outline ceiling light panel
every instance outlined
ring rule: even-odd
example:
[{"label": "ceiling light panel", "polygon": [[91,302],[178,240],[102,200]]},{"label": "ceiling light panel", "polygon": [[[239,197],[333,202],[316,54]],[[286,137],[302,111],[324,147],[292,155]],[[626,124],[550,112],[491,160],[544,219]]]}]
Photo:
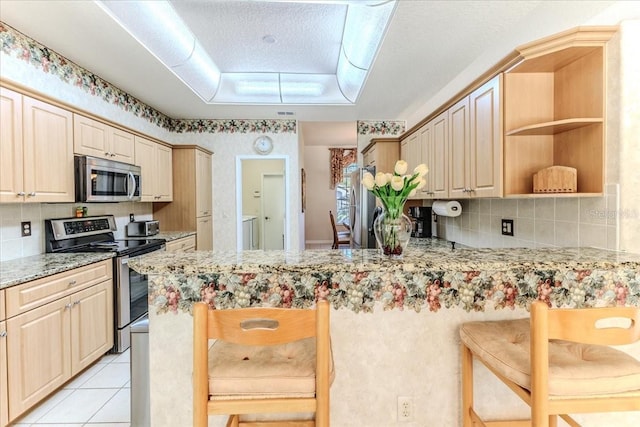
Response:
[{"label": "ceiling light panel", "polygon": [[132,1],[95,1],[202,99],[209,103],[287,104],[343,104],[356,103],[396,5],[396,0],[344,1],[281,0],[227,1],[179,0]]}]

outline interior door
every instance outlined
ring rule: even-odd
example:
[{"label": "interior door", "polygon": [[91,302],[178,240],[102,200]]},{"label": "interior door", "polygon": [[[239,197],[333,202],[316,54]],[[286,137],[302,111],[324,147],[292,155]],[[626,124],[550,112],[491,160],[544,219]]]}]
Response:
[{"label": "interior door", "polygon": [[262,179],[262,223],[264,250],[280,250],[284,249],[284,233],[285,211],[284,175],[280,174],[263,174]]}]

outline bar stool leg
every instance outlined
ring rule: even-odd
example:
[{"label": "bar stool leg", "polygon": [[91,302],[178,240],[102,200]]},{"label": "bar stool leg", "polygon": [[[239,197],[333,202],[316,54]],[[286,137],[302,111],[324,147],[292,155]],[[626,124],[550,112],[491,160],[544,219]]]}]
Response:
[{"label": "bar stool leg", "polygon": [[473,406],[473,357],[471,351],[463,344],[461,344],[461,363],[462,385],[462,405],[463,427],[473,427],[473,421],[471,417],[471,413]]}]

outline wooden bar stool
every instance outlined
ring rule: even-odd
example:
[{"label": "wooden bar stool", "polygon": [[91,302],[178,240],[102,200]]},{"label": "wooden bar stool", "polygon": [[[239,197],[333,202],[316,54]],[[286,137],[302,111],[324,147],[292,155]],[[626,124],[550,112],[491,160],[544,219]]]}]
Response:
[{"label": "wooden bar stool", "polygon": [[[532,426],[539,427],[556,426],[558,415],[571,426],[580,426],[567,414],[598,412],[640,411],[640,361],[621,351],[608,346],[634,343],[640,340],[640,308],[630,307],[573,309],[549,309],[543,301],[536,301],[531,306],[531,319],[475,322],[464,323],[460,328],[462,356],[462,403],[464,427],[479,426]],[[475,357],[531,407],[531,420],[483,421],[474,409],[473,382],[473,361]]]},{"label": "wooden bar stool", "polygon": [[[333,362],[331,354],[329,326],[329,302],[320,300],[314,309],[249,308],[221,310],[210,310],[205,303],[194,304],[194,368],[193,372],[194,402],[194,426],[202,427],[208,424],[208,415],[229,414],[227,426],[308,426],[329,427],[329,389],[334,377]],[[254,422],[240,421],[239,415],[265,413],[315,413],[315,420],[299,420]],[[209,349],[208,339],[216,339],[215,344]]]}]

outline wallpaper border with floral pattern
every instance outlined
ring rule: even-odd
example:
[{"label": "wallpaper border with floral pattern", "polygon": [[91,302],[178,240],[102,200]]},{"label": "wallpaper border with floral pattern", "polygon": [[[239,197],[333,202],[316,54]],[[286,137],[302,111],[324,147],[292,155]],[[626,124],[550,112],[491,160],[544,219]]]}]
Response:
[{"label": "wallpaper border with floral pattern", "polygon": [[406,125],[404,121],[357,121],[357,130],[359,135],[383,135],[396,136],[402,134],[405,130]]},{"label": "wallpaper border with floral pattern", "polygon": [[0,22],[0,49],[6,54],[22,60],[46,73],[58,76],[63,82],[81,89],[93,96],[99,97],[104,101],[160,127],[164,129],[178,133],[251,133],[255,132],[266,133],[296,133],[297,124],[296,120],[261,119],[236,119],[232,120],[212,119],[174,119],[158,111],[103,79],[1,21]]}]

